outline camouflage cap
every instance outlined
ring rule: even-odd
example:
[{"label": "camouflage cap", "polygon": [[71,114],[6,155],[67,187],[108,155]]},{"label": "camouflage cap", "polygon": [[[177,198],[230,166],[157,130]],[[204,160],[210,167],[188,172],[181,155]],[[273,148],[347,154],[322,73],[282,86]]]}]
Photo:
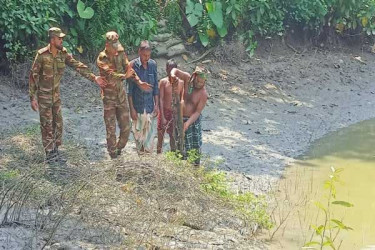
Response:
[{"label": "camouflage cap", "polygon": [[110,31],[105,34],[106,40],[106,42],[111,44],[113,48],[117,49],[119,51],[123,51],[124,49],[124,48],[121,44],[118,39],[119,39],[119,35],[114,31]]},{"label": "camouflage cap", "polygon": [[51,27],[48,31],[49,38],[50,37],[56,36],[60,38],[61,38],[65,37],[66,33],[65,35],[60,28],[56,27]]},{"label": "camouflage cap", "polygon": [[119,35],[114,31],[110,31],[105,34],[106,40],[107,42],[112,43],[116,43],[118,41],[119,37]]}]

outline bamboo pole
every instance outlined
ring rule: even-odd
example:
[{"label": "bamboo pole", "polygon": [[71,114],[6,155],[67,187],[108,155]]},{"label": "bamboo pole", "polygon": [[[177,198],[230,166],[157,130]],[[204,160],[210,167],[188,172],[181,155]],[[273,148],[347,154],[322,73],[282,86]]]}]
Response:
[{"label": "bamboo pole", "polygon": [[173,80],[169,76],[169,80],[172,85],[172,95],[173,117],[173,127],[174,125],[173,133],[175,140],[176,145],[176,149],[185,157],[184,137],[183,116],[183,112],[181,103],[180,94],[175,91],[178,86],[178,79]]}]

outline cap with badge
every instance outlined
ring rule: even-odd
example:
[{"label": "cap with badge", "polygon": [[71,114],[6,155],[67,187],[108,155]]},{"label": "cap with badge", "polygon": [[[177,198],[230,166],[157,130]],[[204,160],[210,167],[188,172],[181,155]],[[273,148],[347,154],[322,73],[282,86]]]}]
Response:
[{"label": "cap with badge", "polygon": [[56,27],[51,27],[48,31],[48,33],[49,37],[53,37],[55,36],[61,38],[65,37],[66,33],[65,35],[60,28]]},{"label": "cap with badge", "polygon": [[118,39],[119,39],[119,35],[114,31],[110,31],[105,34],[106,40],[106,42],[111,43],[113,47],[118,49],[120,50],[122,49],[123,51],[123,48],[121,44]]}]

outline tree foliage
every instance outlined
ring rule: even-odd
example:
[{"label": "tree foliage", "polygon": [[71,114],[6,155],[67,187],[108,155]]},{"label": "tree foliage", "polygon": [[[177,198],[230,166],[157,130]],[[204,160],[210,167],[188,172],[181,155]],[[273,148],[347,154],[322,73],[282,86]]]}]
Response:
[{"label": "tree foliage", "polygon": [[171,0],[167,1],[149,0],[74,0],[70,1],[60,0],[3,0],[0,6],[0,46],[0,51],[9,61],[18,61],[34,53],[33,51],[47,42],[47,30],[53,26],[60,26],[67,35],[64,45],[73,53],[81,53],[96,54],[103,46],[104,42],[103,35],[110,30],[114,30],[119,33],[121,42],[127,46],[137,46],[142,39],[151,39],[152,35],[157,33],[157,21],[162,15],[167,21],[167,28],[176,33],[182,33],[185,18],[196,34],[195,38],[204,46],[210,46],[225,38],[235,35],[244,40],[248,50],[251,54],[256,46],[255,36],[267,36],[283,35],[288,28],[297,25],[318,34],[325,28],[336,30],[338,34],[352,32],[375,35],[375,0],[318,0],[314,1],[306,0]]},{"label": "tree foliage", "polygon": [[204,46],[208,46],[225,37],[230,34],[229,30],[235,30],[240,37],[243,37],[248,46],[248,50],[251,51],[257,46],[253,36],[268,36],[281,35],[290,27],[296,25],[302,26],[305,30],[309,30],[318,34],[326,27],[330,27],[340,33],[355,31],[365,31],[367,35],[375,34],[375,0],[318,0],[314,1],[306,0],[186,0],[186,12],[187,18],[191,26],[196,28],[200,41]]},{"label": "tree foliage", "polygon": [[95,53],[103,47],[104,43],[104,39],[103,35],[110,30],[114,30],[118,32],[121,40],[125,45],[132,46],[137,46],[142,39],[149,39],[151,35],[156,33],[156,23],[159,16],[159,7],[156,0],[82,0],[76,1],[54,0],[3,0],[3,4],[0,7],[0,44],[3,44],[4,49],[0,48],[0,52],[5,54],[6,58],[10,61],[18,61],[33,54],[34,50],[47,43],[47,32],[50,27],[57,26],[61,28],[67,35],[64,44],[72,53]]}]

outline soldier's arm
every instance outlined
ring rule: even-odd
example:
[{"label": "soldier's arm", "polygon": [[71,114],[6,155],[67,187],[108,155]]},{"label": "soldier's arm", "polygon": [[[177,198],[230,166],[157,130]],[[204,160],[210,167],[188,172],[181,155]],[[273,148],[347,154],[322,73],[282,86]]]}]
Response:
[{"label": "soldier's arm", "polygon": [[29,76],[29,92],[30,100],[34,100],[36,99],[35,97],[37,89],[37,85],[39,81],[40,71],[41,71],[42,63],[41,57],[38,52],[37,54],[32,65]]},{"label": "soldier's arm", "polygon": [[126,78],[129,78],[133,80],[133,82],[137,84],[139,88],[143,90],[144,91],[149,91],[152,89],[152,85],[142,81],[136,73],[134,69],[133,68],[134,64],[133,61],[131,62],[128,61],[128,58],[125,52],[124,53],[124,60],[126,68],[125,67],[126,73]]},{"label": "soldier's arm", "polygon": [[146,91],[150,90],[152,86],[146,83],[141,81],[139,77],[136,73],[133,68],[133,63],[131,62],[129,62],[128,57],[125,51],[123,53],[124,58],[123,58],[125,73],[126,71],[125,77],[126,79],[130,78],[142,89]]},{"label": "soldier's arm", "polygon": [[101,75],[107,77],[109,81],[109,79],[120,80],[124,80],[125,78],[125,74],[118,73],[114,70],[109,67],[109,64],[105,57],[99,55],[97,59],[97,65],[101,73]]},{"label": "soldier's arm", "polygon": [[132,67],[133,65],[129,62],[128,57],[125,51],[123,53],[123,66],[126,73],[126,78],[135,78],[136,75],[137,79],[138,81],[139,79],[137,75]]},{"label": "soldier's arm", "polygon": [[96,82],[96,77],[95,75],[86,65],[79,61],[75,60],[71,54],[69,53],[68,53],[65,59],[65,62],[66,64],[74,69],[84,77],[91,81]]}]

